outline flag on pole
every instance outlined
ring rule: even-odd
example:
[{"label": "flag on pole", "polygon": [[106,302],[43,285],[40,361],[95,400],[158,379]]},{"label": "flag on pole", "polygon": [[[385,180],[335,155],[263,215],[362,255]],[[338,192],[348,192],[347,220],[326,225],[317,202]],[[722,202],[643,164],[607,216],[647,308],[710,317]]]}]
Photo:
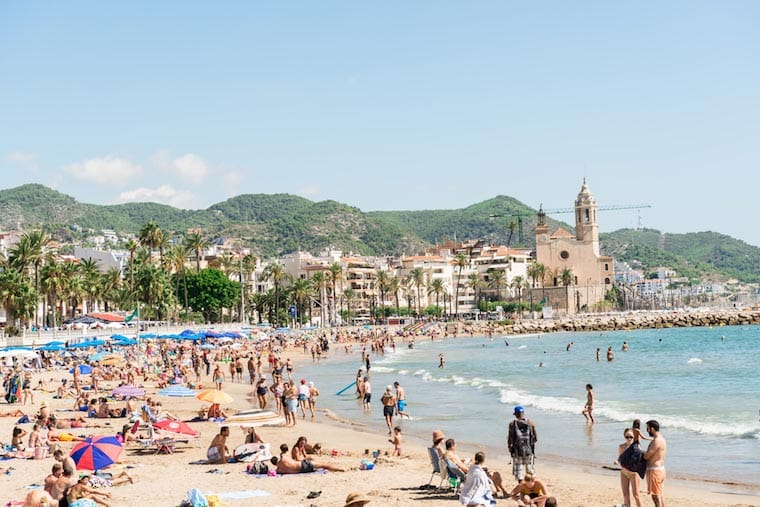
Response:
[{"label": "flag on pole", "polygon": [[130,315],[125,318],[125,322],[129,323],[129,322],[133,320],[134,318],[139,317],[139,308],[138,306]]}]

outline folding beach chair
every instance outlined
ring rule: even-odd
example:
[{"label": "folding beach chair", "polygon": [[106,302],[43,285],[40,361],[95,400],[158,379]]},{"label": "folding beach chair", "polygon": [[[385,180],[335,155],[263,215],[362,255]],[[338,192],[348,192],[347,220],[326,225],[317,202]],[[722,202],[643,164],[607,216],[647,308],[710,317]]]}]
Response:
[{"label": "folding beach chair", "polygon": [[433,447],[429,447],[428,451],[431,463],[433,468],[430,479],[428,485],[432,484],[433,477],[438,474],[441,480],[440,481],[438,488],[441,487],[446,477],[441,471],[441,459],[438,452],[437,448]]},{"label": "folding beach chair", "polygon": [[450,484],[454,490],[454,494],[457,494],[461,485],[465,480],[465,474],[452,462],[444,458],[445,468]]}]

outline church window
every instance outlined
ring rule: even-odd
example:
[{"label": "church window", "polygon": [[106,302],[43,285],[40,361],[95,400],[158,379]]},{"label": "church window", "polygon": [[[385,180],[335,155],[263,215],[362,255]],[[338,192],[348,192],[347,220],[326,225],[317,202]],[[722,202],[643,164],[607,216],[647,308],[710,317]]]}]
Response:
[{"label": "church window", "polygon": [[610,278],[605,278],[604,281],[605,285],[609,285],[611,283]]},{"label": "church window", "polygon": [[560,252],[560,255],[561,259],[566,260],[569,258],[569,252],[565,250],[564,250]]},{"label": "church window", "polygon": [[604,264],[604,269],[605,271],[609,271],[609,264],[607,263]]},{"label": "church window", "polygon": [[589,208],[585,209],[585,217],[587,223],[590,219]]}]

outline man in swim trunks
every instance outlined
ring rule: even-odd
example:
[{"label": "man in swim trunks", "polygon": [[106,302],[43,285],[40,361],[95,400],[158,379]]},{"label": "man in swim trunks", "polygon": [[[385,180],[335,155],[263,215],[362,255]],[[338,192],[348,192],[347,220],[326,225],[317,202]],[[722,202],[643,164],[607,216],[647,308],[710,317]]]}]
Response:
[{"label": "man in swim trunks", "polygon": [[279,457],[276,456],[271,459],[271,463],[277,467],[276,470],[278,474],[289,474],[308,473],[312,472],[316,469],[323,469],[335,472],[343,472],[347,470],[325,462],[320,462],[310,459],[305,459],[300,461],[294,460],[288,453],[284,453]]},{"label": "man in swim trunks", "polygon": [[208,464],[224,464],[228,462],[230,457],[229,450],[226,444],[227,439],[230,433],[229,426],[222,426],[219,433],[212,440],[207,451]]},{"label": "man in swim trunks", "polygon": [[399,382],[397,380],[394,385],[396,391],[397,407],[397,413],[400,418],[406,417],[409,418],[409,415],[405,411],[406,405],[405,390],[401,387]]},{"label": "man in swim trunks", "polygon": [[648,434],[653,438],[644,454],[644,459],[647,463],[646,477],[648,493],[652,495],[652,499],[656,507],[665,507],[665,502],[663,497],[664,483],[666,476],[665,461],[667,446],[665,438],[661,435],[659,422],[655,420],[651,420],[646,422],[646,427]]},{"label": "man in swim trunks", "polygon": [[587,422],[594,423],[595,421],[593,416],[593,412],[594,398],[593,388],[591,384],[586,384],[587,397],[587,401],[582,412]]}]

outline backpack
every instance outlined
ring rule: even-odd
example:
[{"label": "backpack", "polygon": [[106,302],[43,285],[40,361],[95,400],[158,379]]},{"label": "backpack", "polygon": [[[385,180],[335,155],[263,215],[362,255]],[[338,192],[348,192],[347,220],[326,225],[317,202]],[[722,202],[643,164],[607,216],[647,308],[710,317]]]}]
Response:
[{"label": "backpack", "polygon": [[260,475],[265,475],[269,473],[269,468],[267,464],[263,462],[254,462],[247,465],[246,470],[249,474]]},{"label": "backpack", "polygon": [[510,433],[512,445],[510,451],[513,455],[524,457],[533,455],[534,452],[535,438],[532,427],[527,419],[515,419],[510,426]]}]

